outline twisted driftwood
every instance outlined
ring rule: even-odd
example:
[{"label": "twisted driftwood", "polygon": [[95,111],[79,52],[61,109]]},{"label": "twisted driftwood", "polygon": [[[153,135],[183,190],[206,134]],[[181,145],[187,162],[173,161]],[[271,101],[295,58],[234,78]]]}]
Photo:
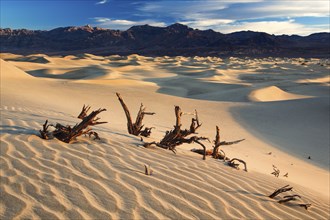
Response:
[{"label": "twisted driftwood", "polygon": [[170,131],[166,131],[165,135],[161,141],[157,142],[153,141],[155,142],[144,143],[144,147],[149,147],[153,145],[155,145],[162,148],[171,150],[172,152],[176,153],[176,147],[184,143],[196,143],[200,145],[205,149],[205,146],[199,141],[202,140],[209,140],[208,138],[204,137],[193,136],[189,138],[188,137],[189,135],[196,134],[196,130],[202,125],[199,121],[197,112],[195,109],[195,118],[192,118],[191,124],[189,129],[182,130],[181,127],[182,126],[181,121],[182,112],[180,107],[179,106],[175,106],[175,110],[176,122],[174,126],[174,129]]},{"label": "twisted driftwood", "polygon": [[301,198],[301,196],[296,194],[294,195],[290,195],[282,197],[285,198],[278,201],[279,204],[280,202],[280,204],[288,202],[293,200],[297,200],[297,198]]},{"label": "twisted driftwood", "polygon": [[[281,204],[286,203],[291,201],[295,201],[302,198],[300,195],[296,194],[292,195],[287,195],[285,196],[281,199],[277,201],[277,202]],[[269,195],[270,198],[274,198],[275,197],[281,193],[289,191],[292,191],[293,187],[291,187],[288,185],[285,186],[275,190],[271,195]],[[311,207],[312,204],[308,203],[299,203],[301,204],[297,204],[297,205],[306,209],[307,211],[309,207]]]},{"label": "twisted driftwood", "polygon": [[135,123],[133,123],[129,110],[124,101],[119,93],[116,93],[117,96],[119,101],[120,102],[125,113],[127,119],[127,123],[128,133],[137,136],[142,135],[140,136],[148,137],[150,136],[152,127],[150,128],[146,127],[144,128],[146,129],[142,130],[144,126],[142,123],[143,119],[145,115],[153,115],[156,113],[152,112],[145,112],[146,108],[144,107],[142,103],[141,104],[139,111],[136,118]]},{"label": "twisted driftwood", "polygon": [[228,165],[237,169],[239,169],[239,164],[235,163],[235,161],[237,161],[243,164],[244,164],[244,171],[248,172],[246,171],[248,171],[247,168],[246,162],[242,160],[237,158],[234,158],[227,162]]},{"label": "twisted driftwood", "polygon": [[307,210],[309,210],[307,209],[313,205],[309,203],[305,203],[307,204],[298,204],[298,206],[303,207]]},{"label": "twisted driftwood", "polygon": [[192,149],[193,152],[198,153],[203,155],[203,159],[205,159],[205,156],[208,155],[212,155],[212,157],[216,159],[229,160],[228,156],[227,158],[225,152],[219,148],[220,146],[225,145],[229,145],[236,144],[246,139],[242,139],[230,142],[222,141],[221,143],[220,138],[220,130],[218,126],[216,126],[216,134],[214,142],[213,150],[207,150],[205,146],[204,145],[200,145],[204,148],[202,149]]},{"label": "twisted driftwood", "polygon": [[279,194],[284,192],[291,191],[292,191],[293,187],[291,187],[288,185],[285,186],[275,190],[271,195],[268,196],[271,198],[273,198]]},{"label": "twisted driftwood", "polygon": [[[90,106],[86,106],[84,105],[81,112],[78,116],[78,118],[82,119],[82,121],[74,126],[75,127],[68,126],[70,125],[65,126],[58,123],[55,126],[51,124],[48,124],[48,120],[46,120],[43,126],[43,129],[39,131],[40,133],[41,138],[46,139],[50,139],[54,137],[64,142],[69,143],[77,137],[83,135],[83,134],[88,135],[89,135],[90,138],[92,135],[96,138],[93,139],[100,139],[98,134],[89,127],[89,126],[100,125],[98,124],[108,123],[106,122],[101,122],[97,121],[101,118],[96,118],[96,116],[100,113],[104,111],[106,111],[106,109],[101,109],[101,108],[97,110],[92,112],[88,115],[88,111],[90,110]],[[55,131],[48,131],[49,126],[55,127]]]}]

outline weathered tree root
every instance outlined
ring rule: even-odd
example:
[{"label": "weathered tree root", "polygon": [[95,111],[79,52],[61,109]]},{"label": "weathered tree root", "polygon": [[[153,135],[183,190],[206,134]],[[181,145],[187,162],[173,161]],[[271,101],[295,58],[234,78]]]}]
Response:
[{"label": "weathered tree root", "polygon": [[129,110],[124,101],[119,93],[116,93],[117,96],[119,101],[121,104],[126,116],[127,120],[127,125],[128,133],[133,135],[138,136],[140,135],[145,137],[149,137],[151,133],[152,127],[150,128],[147,127],[143,130],[142,130],[144,126],[142,123],[143,119],[145,115],[153,115],[156,113],[152,112],[145,112],[146,108],[144,107],[142,103],[141,104],[139,111],[137,115],[135,123],[133,123]]},{"label": "weathered tree root", "polygon": [[50,125],[49,126],[48,121],[47,119],[43,125],[43,129],[41,130],[39,130],[41,138],[44,139],[48,140],[48,139],[52,138],[51,135],[51,134],[48,130],[48,129]]},{"label": "weathered tree root", "polygon": [[192,151],[196,153],[202,154],[204,159],[206,155],[212,155],[212,157],[216,159],[220,159],[226,161],[226,160],[230,160],[226,155],[224,151],[219,148],[220,146],[225,145],[229,145],[236,144],[246,139],[242,139],[230,142],[222,141],[221,143],[220,138],[220,130],[218,126],[216,126],[216,134],[214,142],[213,150],[207,150],[205,146],[201,146],[204,148],[202,149],[193,149]]},{"label": "weathered tree root", "polygon": [[[277,202],[281,204],[286,203],[291,201],[295,201],[300,199],[303,198],[299,195],[297,194],[293,194],[295,195],[287,195],[285,196],[281,199],[277,201]],[[269,195],[270,198],[274,198],[275,197],[281,193],[289,191],[292,191],[293,187],[291,187],[288,185],[287,185],[283,187],[275,190],[271,195]],[[311,205],[310,203],[301,203],[296,205],[303,207],[307,210],[309,209],[307,208],[311,207]]]},{"label": "weathered tree root", "polygon": [[179,106],[175,106],[175,110],[176,122],[174,126],[174,129],[170,131],[166,131],[165,136],[158,142],[147,142],[142,145],[145,147],[149,147],[153,145],[154,145],[161,148],[170,150],[174,153],[176,153],[176,147],[185,143],[189,144],[194,142],[200,145],[205,149],[205,146],[199,141],[204,140],[209,140],[208,138],[204,137],[193,136],[189,138],[188,137],[189,135],[196,134],[196,130],[202,125],[199,121],[197,112],[195,109],[195,118],[192,118],[191,124],[189,128],[189,129],[182,130],[181,127],[182,126],[181,121],[181,117],[183,113],[180,107]]},{"label": "weathered tree root", "polygon": [[243,164],[244,164],[244,171],[248,172],[246,162],[242,160],[237,158],[234,158],[227,162],[228,165],[237,169],[239,169],[239,164],[235,163],[235,161],[237,161]]},{"label": "weathered tree root", "polygon": [[293,200],[294,201],[298,199],[296,198],[301,198],[301,196],[296,194],[294,195],[290,195],[282,197],[285,198],[278,201],[279,204],[280,202],[280,204],[288,202]]},{"label": "weathered tree root", "polygon": [[[92,135],[96,138],[93,139],[100,139],[98,134],[88,126],[92,126],[100,124],[107,123],[108,122],[101,122],[97,121],[101,118],[95,118],[98,114],[104,111],[106,111],[106,109],[99,109],[95,111],[91,112],[88,116],[87,114],[90,108],[90,107],[84,105],[81,112],[77,117],[83,120],[78,124],[77,123],[74,127],[68,126],[70,125],[64,126],[59,123],[58,122],[55,126],[51,125],[48,125],[48,120],[46,120],[43,126],[43,130],[39,131],[42,139],[50,139],[54,137],[64,142],[69,143],[77,137],[83,135],[89,135],[90,138]],[[51,126],[55,127],[55,130],[51,132],[47,129]]]},{"label": "weathered tree root", "polygon": [[307,209],[313,205],[309,203],[305,203],[307,204],[298,204],[298,206],[303,207],[307,210],[309,210]]},{"label": "weathered tree root", "polygon": [[289,191],[292,191],[293,187],[291,187],[288,185],[287,185],[283,187],[275,190],[271,195],[268,196],[271,198],[273,198],[281,193]]}]

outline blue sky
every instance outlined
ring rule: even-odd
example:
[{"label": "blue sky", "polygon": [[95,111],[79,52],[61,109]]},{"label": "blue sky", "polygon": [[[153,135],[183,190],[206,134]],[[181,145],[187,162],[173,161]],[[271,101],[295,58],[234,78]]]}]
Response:
[{"label": "blue sky", "polygon": [[125,30],[132,26],[147,24],[155,26],[166,26],[178,22],[200,30],[211,29],[224,33],[227,33],[244,30],[260,31],[272,34],[292,34],[307,35],[318,32],[330,32],[329,22],[330,4],[328,0],[230,0],[143,0],[139,1],[123,0],[14,0],[0,0],[1,4],[1,17],[0,24],[1,28],[11,28],[15,29],[22,28],[38,30],[49,30],[57,27],[91,25],[105,28]]}]

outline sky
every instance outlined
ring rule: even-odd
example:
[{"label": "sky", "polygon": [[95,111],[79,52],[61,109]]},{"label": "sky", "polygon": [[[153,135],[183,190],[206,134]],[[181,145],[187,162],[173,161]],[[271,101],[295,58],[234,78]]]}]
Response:
[{"label": "sky", "polygon": [[196,29],[204,30],[211,29],[223,33],[228,33],[246,30],[265,32],[276,35],[287,34],[289,35],[296,34],[304,36],[314,33],[321,32],[330,32],[330,0],[274,0],[142,0],[138,1],[124,0],[0,0],[0,28],[6,28],[19,29],[23,28],[35,30],[48,30],[59,27],[88,25],[119,30],[126,30],[132,26],[148,24],[152,26],[159,26],[164,27],[176,23],[184,24]]}]

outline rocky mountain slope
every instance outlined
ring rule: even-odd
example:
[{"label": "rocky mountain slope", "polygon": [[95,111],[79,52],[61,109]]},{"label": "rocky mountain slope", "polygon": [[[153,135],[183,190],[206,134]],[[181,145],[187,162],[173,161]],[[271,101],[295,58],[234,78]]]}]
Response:
[{"label": "rocky mountain slope", "polygon": [[93,53],[99,55],[121,54],[122,55],[137,53],[143,55],[159,56],[167,55],[171,56],[175,55],[192,56],[266,56],[311,57],[329,57],[330,51],[330,33],[319,33],[310,35],[305,37],[294,35],[291,36],[285,35],[276,36],[261,32],[244,31],[228,34],[224,34],[210,30],[203,30],[193,29],[184,25],[176,23],[167,27],[155,27],[147,25],[138,26],[134,26],[125,31],[114,30],[92,27],[88,25],[80,27],[62,27],[47,31],[31,30],[22,29],[14,30],[8,28],[0,29],[0,46],[1,52],[8,52],[24,54],[38,53],[55,54],[64,54]]}]

